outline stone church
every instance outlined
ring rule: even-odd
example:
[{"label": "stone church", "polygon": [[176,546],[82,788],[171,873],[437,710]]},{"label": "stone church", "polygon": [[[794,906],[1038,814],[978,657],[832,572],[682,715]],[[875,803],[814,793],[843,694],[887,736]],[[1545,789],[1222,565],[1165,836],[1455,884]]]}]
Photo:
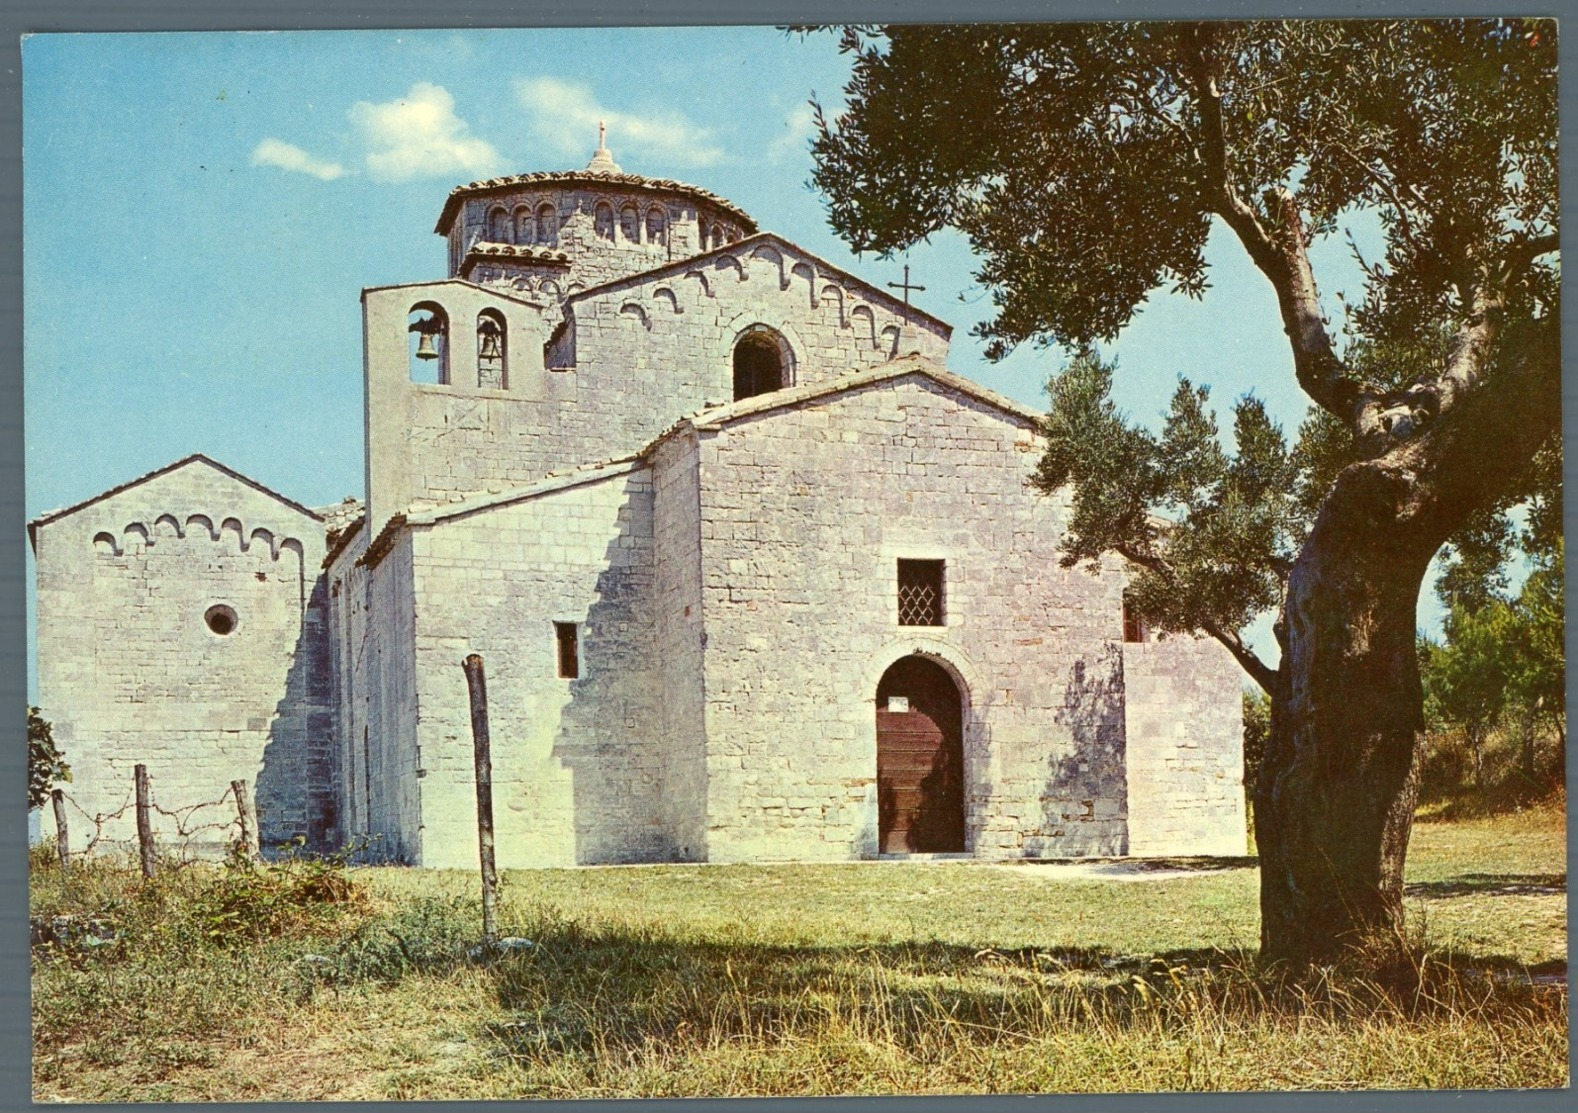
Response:
[{"label": "stone church", "polygon": [[850,860],[919,853],[1004,858],[1244,853],[1238,666],[1214,641],[1153,637],[1124,613],[1125,568],[1114,559],[1093,572],[1059,565],[1069,501],[1029,486],[1040,452],[1038,413],[948,371],[949,325],[768,231],[733,203],[694,186],[623,172],[602,144],[586,169],[488,179],[453,189],[434,229],[449,245],[446,278],[363,290],[366,499],[311,509],[199,454],[34,521],[40,702],[76,774],[68,793],[110,841],[131,839],[131,767],[147,764],[164,838],[239,777],[251,782],[265,846],[300,837],[321,850],[368,838],[373,855],[427,867],[477,865],[472,744],[463,657],[480,653],[487,669],[500,866],[679,861]]}]

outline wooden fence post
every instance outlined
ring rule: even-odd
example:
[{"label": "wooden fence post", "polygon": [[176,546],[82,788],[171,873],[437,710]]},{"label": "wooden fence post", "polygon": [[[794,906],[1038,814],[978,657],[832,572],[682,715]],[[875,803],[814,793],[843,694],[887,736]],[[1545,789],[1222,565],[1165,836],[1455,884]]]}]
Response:
[{"label": "wooden fence post", "polygon": [[141,869],[144,879],[152,879],[155,869],[155,859],[151,819],[151,805],[149,779],[145,764],[137,763],[134,768],[136,799],[136,820],[141,862]]},{"label": "wooden fence post", "polygon": [[248,791],[248,784],[245,778],[231,781],[231,786],[235,799],[240,829],[240,840],[241,852],[244,857],[250,859],[256,858],[258,854],[258,847],[255,841],[252,813]]},{"label": "wooden fence post", "polygon": [[479,849],[482,884],[483,948],[490,951],[496,943],[496,892],[497,886],[493,810],[491,788],[491,760],[487,702],[483,660],[480,655],[472,654],[465,659],[463,666],[468,684],[474,753]]},{"label": "wooden fence post", "polygon": [[57,853],[61,872],[64,879],[69,867],[69,844],[68,827],[63,790],[57,788],[50,791],[57,833]]}]

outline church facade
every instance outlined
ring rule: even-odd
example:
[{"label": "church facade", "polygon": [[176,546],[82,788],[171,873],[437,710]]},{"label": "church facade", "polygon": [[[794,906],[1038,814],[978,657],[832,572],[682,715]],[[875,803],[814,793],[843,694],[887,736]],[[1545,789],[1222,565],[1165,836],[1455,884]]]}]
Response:
[{"label": "church facade", "polygon": [[957,854],[988,858],[1244,853],[1245,840],[1238,666],[1211,640],[1153,638],[1123,614],[1124,566],[1069,570],[1058,563],[1069,502],[1029,486],[1041,451],[1037,413],[946,370],[948,325],[768,231],[732,203],[693,186],[623,173],[603,146],[585,170],[490,179],[454,189],[435,228],[448,242],[447,278],[364,290],[366,499],[313,510],[199,455],[35,521],[40,700],[75,771],[72,799],[112,836],[129,837],[130,766],[146,763],[165,812],[214,798],[236,777],[252,781],[265,845],[300,836],[316,849],[370,837],[376,855],[423,866],[472,867],[477,859],[471,726],[462,658],[480,653],[487,669],[498,863],[507,866],[672,861],[854,860],[896,854]]}]

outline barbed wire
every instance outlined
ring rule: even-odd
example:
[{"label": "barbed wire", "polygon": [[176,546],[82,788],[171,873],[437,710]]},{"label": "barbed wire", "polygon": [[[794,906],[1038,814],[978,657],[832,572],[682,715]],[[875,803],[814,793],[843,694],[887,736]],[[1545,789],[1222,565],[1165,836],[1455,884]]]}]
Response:
[{"label": "barbed wire", "polygon": [[[227,820],[189,824],[198,812],[230,803],[234,806],[235,790],[228,786],[217,799],[167,809],[151,798],[149,811],[174,821],[175,831],[161,831],[157,840],[167,852],[173,852],[176,862],[183,866],[198,859],[197,848],[192,845],[205,832],[224,833],[214,841],[224,844],[236,842],[244,835],[240,815],[233,813]],[[63,800],[81,819],[84,825],[92,828],[92,834],[78,847],[67,847],[71,854],[90,854],[101,848],[131,850],[139,845],[137,837],[117,838],[106,834],[106,828],[135,812],[136,803],[129,795],[114,812],[90,811],[62,787],[59,791]],[[73,827],[77,824],[68,819],[68,826]]]}]

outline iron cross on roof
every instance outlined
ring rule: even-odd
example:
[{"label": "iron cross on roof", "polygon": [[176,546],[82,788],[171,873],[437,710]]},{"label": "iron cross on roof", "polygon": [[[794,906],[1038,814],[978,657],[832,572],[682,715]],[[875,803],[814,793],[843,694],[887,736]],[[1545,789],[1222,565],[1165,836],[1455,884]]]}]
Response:
[{"label": "iron cross on roof", "polygon": [[909,264],[904,264],[904,279],[902,283],[895,283],[889,282],[885,285],[891,288],[903,289],[903,299],[905,310],[905,321],[909,320],[909,297],[911,291],[925,291],[925,287],[921,285],[912,285],[909,281],[910,269]]}]

